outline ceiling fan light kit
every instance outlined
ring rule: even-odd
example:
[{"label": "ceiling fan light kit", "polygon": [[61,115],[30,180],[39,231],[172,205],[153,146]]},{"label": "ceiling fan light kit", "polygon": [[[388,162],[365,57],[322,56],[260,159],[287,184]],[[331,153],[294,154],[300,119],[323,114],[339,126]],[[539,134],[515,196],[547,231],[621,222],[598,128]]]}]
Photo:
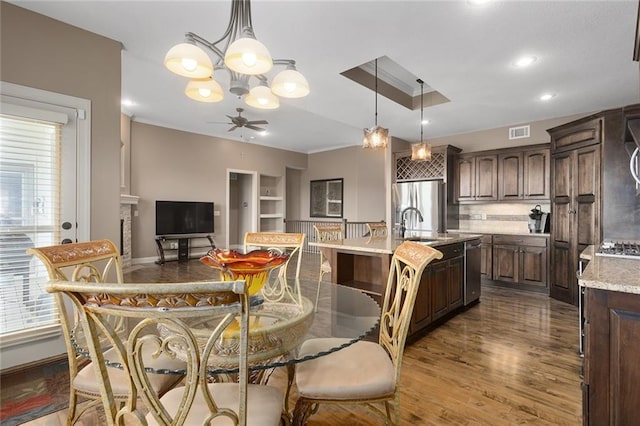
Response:
[{"label": "ceiling fan light kit", "polygon": [[[201,83],[189,83],[185,92],[191,99],[203,102],[218,102],[224,98],[223,90],[216,90],[221,85],[213,80],[214,66],[208,53],[212,53],[216,58],[215,67],[226,70],[230,76],[229,91],[239,97],[244,96],[247,104],[254,107],[264,109],[274,109],[279,107],[279,97],[298,98],[309,94],[309,86],[307,80],[295,67],[295,61],[291,59],[273,59],[265,45],[256,39],[253,31],[250,0],[232,0],[230,19],[226,30],[220,39],[211,42],[194,33],[189,32],[185,35],[186,41],[175,46],[166,54],[164,64],[171,71],[179,75],[194,79],[209,79],[218,85],[214,88],[210,81],[208,89],[198,89],[198,93],[194,94],[195,87],[202,87]],[[271,88],[268,87],[266,73],[270,71],[274,65],[286,65],[286,69],[275,76]],[[250,88],[251,76],[259,80],[258,86]]]},{"label": "ceiling fan light kit", "polygon": [[388,144],[388,129],[378,126],[377,121],[377,115],[378,79],[377,57],[375,60],[375,124],[373,128],[364,130],[363,148],[369,148],[373,149],[382,148],[386,148]]}]

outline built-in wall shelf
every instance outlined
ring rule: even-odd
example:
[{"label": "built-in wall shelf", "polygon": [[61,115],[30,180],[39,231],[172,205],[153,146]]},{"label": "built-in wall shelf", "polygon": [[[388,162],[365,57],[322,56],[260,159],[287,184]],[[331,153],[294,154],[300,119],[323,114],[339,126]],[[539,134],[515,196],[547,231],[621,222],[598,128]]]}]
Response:
[{"label": "built-in wall shelf", "polygon": [[260,175],[260,188],[259,205],[260,231],[265,232],[284,232],[284,214],[285,210],[284,189],[284,178],[281,176]]}]

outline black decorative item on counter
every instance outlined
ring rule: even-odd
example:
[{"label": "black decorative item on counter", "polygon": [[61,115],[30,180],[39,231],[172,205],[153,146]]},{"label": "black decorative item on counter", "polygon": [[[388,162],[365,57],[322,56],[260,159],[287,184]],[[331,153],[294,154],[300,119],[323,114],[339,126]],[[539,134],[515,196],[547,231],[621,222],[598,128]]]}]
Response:
[{"label": "black decorative item on counter", "polygon": [[536,205],[529,215],[528,227],[530,233],[549,233],[550,229],[550,213],[544,213],[542,210],[540,205]]}]

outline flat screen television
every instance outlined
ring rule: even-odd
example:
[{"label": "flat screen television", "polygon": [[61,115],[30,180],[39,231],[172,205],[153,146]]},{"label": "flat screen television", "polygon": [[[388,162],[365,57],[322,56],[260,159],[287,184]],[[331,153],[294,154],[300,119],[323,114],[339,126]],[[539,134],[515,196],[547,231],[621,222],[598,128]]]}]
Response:
[{"label": "flat screen television", "polygon": [[156,235],[211,234],[214,232],[214,202],[164,201],[156,201]]}]

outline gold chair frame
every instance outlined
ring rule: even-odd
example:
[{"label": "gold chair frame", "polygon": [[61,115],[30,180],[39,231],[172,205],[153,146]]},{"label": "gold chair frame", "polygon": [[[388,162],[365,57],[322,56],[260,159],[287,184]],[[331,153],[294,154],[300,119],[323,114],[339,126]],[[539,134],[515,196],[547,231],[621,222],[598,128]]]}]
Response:
[{"label": "gold chair frame", "polygon": [[[249,299],[245,280],[230,281],[178,283],[137,283],[133,284],[68,282],[54,281],[47,284],[47,291],[68,296],[78,311],[82,325],[88,337],[87,343],[99,381],[100,392],[109,425],[123,424],[131,418],[140,424],[180,425],[197,423],[205,424],[219,417],[226,417],[235,425],[246,425],[248,415],[270,420],[265,424],[278,424],[282,418],[282,392],[274,387],[248,384],[248,360]],[[146,353],[152,353],[155,360],[183,358],[186,372],[184,386],[175,387],[163,396],[154,391]],[[108,370],[115,367],[106,365],[100,341],[102,335],[107,336],[116,352],[119,366],[130,378],[130,391],[125,404],[119,408],[115,404]],[[238,383],[210,383],[210,356],[227,349],[217,346],[229,342],[228,346],[237,352]],[[110,318],[117,318],[137,324],[125,336],[113,329]],[[207,337],[197,336],[193,328],[193,321],[212,321],[213,316],[217,318],[208,328]],[[247,404],[249,399],[256,402],[256,408],[252,411]],[[158,334],[147,332],[162,328],[167,332]],[[138,406],[138,397],[142,400],[148,411]],[[229,296],[236,301],[229,304]]]},{"label": "gold chair frame", "polygon": [[[343,241],[343,229],[341,224],[323,224],[321,225],[314,225],[314,228],[317,242],[338,241]],[[315,305],[317,311],[320,289],[320,284],[324,275],[328,273],[330,274],[332,270],[329,257],[326,255],[324,250],[320,247],[320,269],[318,283]]]},{"label": "gold chair frame", "polygon": [[[390,272],[384,296],[380,322],[380,329],[378,343],[388,355],[393,366],[395,386],[392,392],[361,399],[335,398],[325,397],[321,398],[305,395],[298,387],[299,395],[294,411],[294,425],[304,425],[310,416],[317,411],[319,404],[365,404],[385,418],[385,424],[400,424],[399,382],[403,354],[414,305],[422,274],[429,263],[433,260],[442,258],[442,253],[434,248],[414,242],[406,241],[396,249],[392,258]],[[358,345],[372,344],[369,342],[358,342],[333,354],[327,355],[326,359],[321,358],[296,365],[296,382],[299,384],[300,372],[304,370],[308,377],[313,377],[314,373],[318,375],[328,375],[331,364],[321,371],[317,371],[315,363],[319,361],[323,363],[336,362],[328,359],[333,355],[346,356]],[[380,410],[374,403],[384,402],[384,411]],[[304,354],[304,343],[300,351]],[[310,339],[315,340],[320,341],[323,339]]]},{"label": "gold chair frame", "polygon": [[[301,233],[259,232],[246,232],[244,239],[244,250],[246,254],[252,247],[270,250],[275,250],[281,253],[287,252],[289,256],[287,260],[279,269],[277,279],[270,279],[265,285],[262,290],[262,294],[265,299],[273,302],[277,302],[283,300],[288,295],[295,301],[301,304],[301,296],[299,280],[304,242],[306,235]],[[287,283],[287,279],[288,267],[292,259],[297,256],[295,278],[295,289],[292,289]]]}]

